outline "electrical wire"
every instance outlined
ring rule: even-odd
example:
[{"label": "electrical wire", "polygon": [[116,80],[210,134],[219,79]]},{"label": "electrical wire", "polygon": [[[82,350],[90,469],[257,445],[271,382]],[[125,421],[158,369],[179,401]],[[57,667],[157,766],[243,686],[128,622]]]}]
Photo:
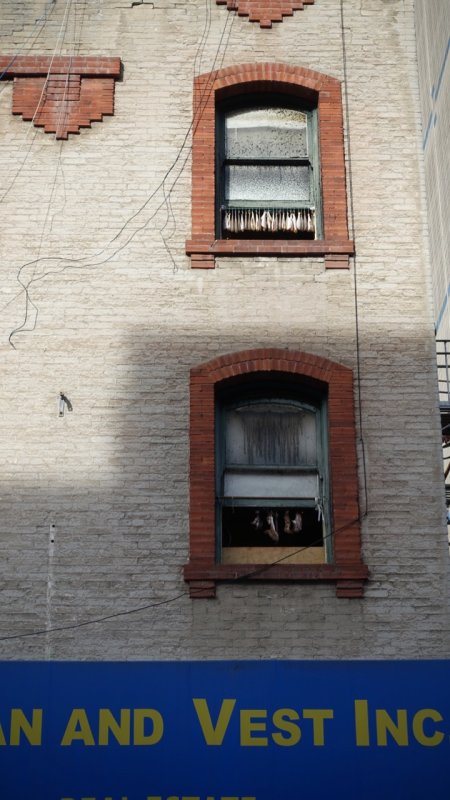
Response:
[{"label": "electrical wire", "polygon": [[362,394],[361,383],[361,360],[359,314],[358,281],[358,267],[355,224],[353,179],[351,145],[350,115],[349,106],[347,57],[345,35],[344,0],[340,0],[340,15],[342,50],[344,98],[346,128],[347,132],[348,162],[349,190],[350,212],[352,235],[355,242],[355,251],[353,259],[355,328],[356,364],[356,373],[358,416],[360,436],[359,436],[362,458],[365,507],[363,517],[367,516],[369,512],[368,492],[367,469],[363,422]]},{"label": "electrical wire", "polygon": [[[19,333],[24,332],[31,332],[36,328],[39,312],[38,308],[31,298],[29,290],[29,287],[33,280],[36,270],[36,266],[34,266],[31,278],[26,284],[21,280],[21,275],[17,275],[17,279],[23,288],[25,295],[25,303],[24,318],[21,324],[11,331],[8,338],[9,343],[12,344],[12,338]],[[37,113],[51,73],[51,69],[57,48],[62,49],[68,26],[70,15],[70,9],[72,4],[72,0],[68,0],[63,18],[63,22],[61,26],[57,41],[52,57],[44,86],[42,90],[40,99],[33,118],[34,119]],[[37,260],[40,259],[45,232],[50,212],[56,185],[61,160],[62,140],[58,153],[58,159],[53,180],[42,229],[39,243]],[[66,113],[65,108],[65,104],[69,83],[72,60],[72,56],[69,60],[69,66],[67,74],[56,127],[56,131],[60,130]],[[27,327],[30,306],[34,309],[34,319],[31,327]]]},{"label": "electrical wire", "polygon": [[29,156],[32,147],[36,138],[37,131],[34,127],[34,122],[37,115],[41,109],[41,105],[49,80],[54,59],[57,53],[58,47],[61,47],[60,42],[61,35],[63,43],[68,21],[68,12],[72,4],[72,0],[67,0],[61,25],[58,34],[56,43],[51,57],[49,66],[38,102],[23,142],[19,149],[19,153],[26,143],[31,131],[33,131],[33,137],[26,153],[10,184],[3,194],[0,198],[0,203],[3,202],[11,190],[20,174]]},{"label": "electrical wire", "polygon": [[[176,232],[177,227],[176,220],[171,201],[171,196],[166,194],[165,179],[161,184],[167,211],[165,224],[159,230],[165,249],[171,259],[174,273],[178,271],[178,267],[168,242],[172,239]],[[205,17],[204,26],[196,52],[193,64],[193,76],[196,77],[198,70],[201,70],[201,63],[207,39],[211,25],[211,13],[209,4],[209,0],[205,0]],[[172,225],[172,229],[167,237],[163,234],[170,222]]]},{"label": "electrical wire", "polygon": [[[154,608],[169,604],[185,597],[195,598],[195,589],[191,589],[166,599],[150,603],[130,609],[110,614],[90,620],[42,629],[38,629],[24,633],[0,636],[0,642],[4,641],[21,639],[82,628],[114,619],[139,613]],[[361,517],[357,516],[333,532],[319,538],[312,543],[298,549],[267,564],[261,565],[233,579],[226,579],[226,582],[240,582],[265,572],[280,563],[296,555],[322,543],[327,539],[340,533],[344,530],[361,521]],[[198,589],[198,597],[203,590]]]},{"label": "electrical wire", "polygon": [[[186,147],[191,132],[195,132],[207,103],[212,90],[216,74],[224,60],[230,37],[234,19],[234,15],[227,15],[214,58],[212,70],[209,75],[208,81],[200,97],[200,101],[174,160],[157,186],[136,211],[125,222],[118,231],[101,250],[94,254],[90,259],[98,259],[121,235],[128,227],[145,209],[162,188],[165,194],[164,184],[173,171],[185,152],[185,157],[178,172],[173,179],[171,185],[164,198],[153,213],[140,225],[129,234],[127,239],[109,255],[99,261],[92,260],[85,264],[87,257],[73,258],[57,256],[34,259],[21,265],[17,274],[17,280],[22,287],[21,291],[3,307],[2,311],[25,290],[21,279],[22,271],[28,267],[37,265],[40,261],[51,262],[55,261],[61,264],[67,263],[59,269],[50,269],[30,279],[26,284],[28,291],[32,284],[36,283],[53,274],[59,274],[69,269],[96,267],[102,266],[110,261],[126,247],[127,247],[137,234],[144,230],[155,217],[160,209],[167,203],[167,197],[171,195],[183,172],[192,151],[192,143]],[[12,331],[8,338],[10,346],[16,350],[11,338],[18,332]],[[218,66],[216,66],[224,40],[223,52]]]},{"label": "electrical wire", "polygon": [[[24,54],[24,51],[27,46],[29,40],[33,34],[34,29],[38,23],[42,22],[41,28],[40,28],[31,44],[30,49],[31,50],[37,41],[40,35],[52,13],[56,5],[56,0],[48,0],[47,4],[44,10],[43,16],[37,18],[34,23],[30,33],[25,41],[21,46],[21,49],[14,53],[4,70],[0,74],[0,82],[19,56]],[[6,83],[0,90],[0,95],[6,90]],[[47,16],[47,9],[50,9],[50,11]]]},{"label": "electrical wire", "polygon": [[[168,193],[166,194],[165,179],[162,184],[162,188],[167,207],[167,213],[166,222],[160,229],[160,234],[167,252],[173,264],[173,271],[177,272],[178,268],[168,242],[174,237],[177,227],[176,218],[173,212],[171,201],[171,194],[178,180],[181,176],[185,168],[192,149],[192,144],[188,149],[186,158],[184,160],[179,173]],[[202,34],[203,38],[203,44],[200,44],[197,53],[202,53],[199,57],[199,65],[201,69],[202,56],[211,25],[211,15],[208,3],[208,0],[206,0],[205,7],[207,11],[207,19],[205,23],[205,29],[206,33]],[[227,38],[224,46],[220,65],[216,68],[215,63],[219,50],[217,50],[213,65],[214,76],[223,63],[224,58],[228,45],[235,15],[233,15],[228,30]],[[169,236],[165,237],[163,232],[168,224],[171,217],[173,224],[173,228]],[[211,79],[211,85],[208,91],[207,99],[208,101],[213,82]],[[194,62],[194,77],[195,75],[197,56]],[[200,115],[197,122],[197,126],[202,116]],[[203,104],[202,109],[202,114],[205,107]],[[225,20],[227,25],[228,19]],[[224,30],[226,29],[226,24]]]},{"label": "electrical wire", "polygon": [[[29,286],[32,282],[34,271],[31,279],[26,285],[19,277],[18,279],[24,289],[25,297],[25,309],[23,322],[10,333],[8,341],[11,343],[12,336],[22,332],[31,332],[36,328],[39,312],[38,308],[30,297]],[[55,190],[60,165],[58,160],[56,167],[46,211],[41,233],[38,250],[38,258],[40,257],[45,233]],[[35,313],[32,327],[28,328],[26,327],[28,319],[30,306],[34,309]],[[61,142],[59,153],[59,160],[61,156],[61,150],[63,142]]]},{"label": "electrical wire", "polygon": [[209,0],[205,0],[205,19],[204,28],[201,36],[200,43],[195,56],[193,66],[193,72],[194,78],[197,74],[197,72],[201,72],[201,65],[204,51],[211,26],[211,22],[212,16],[209,4]]}]

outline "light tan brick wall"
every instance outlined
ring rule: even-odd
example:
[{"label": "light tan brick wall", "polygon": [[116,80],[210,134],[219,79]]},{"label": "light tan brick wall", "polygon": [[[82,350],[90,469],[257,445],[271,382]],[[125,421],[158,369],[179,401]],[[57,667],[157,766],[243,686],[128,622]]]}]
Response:
[{"label": "light tan brick wall", "polygon": [[[321,0],[268,31],[239,18],[209,0],[133,4],[127,0],[77,3],[64,24],[65,3],[57,2],[42,30],[34,25],[45,3],[3,0],[0,12],[4,53],[67,54],[121,56],[124,80],[116,84],[114,115],[61,143],[10,114],[11,84],[1,84],[0,120],[1,249],[3,308],[0,322],[2,482],[0,555],[0,636],[78,623],[170,600],[166,604],[79,629],[0,642],[1,658],[122,659],[227,658],[407,658],[449,655],[448,575],[427,244],[425,225],[413,0],[345,0],[344,12],[350,145],[356,251],[362,414],[369,511],[362,524],[363,554],[372,574],[363,600],[337,600],[333,585],[222,585],[215,601],[191,601],[181,575],[188,547],[188,382],[189,368],[222,353],[258,347],[290,347],[339,361],[356,371],[355,271],[325,270],[323,259],[218,259],[215,271],[192,271],[183,246],[190,233],[190,127],[193,74],[248,61],[283,61],[344,78],[340,4],[335,0]],[[57,400],[61,389],[71,399],[73,411],[58,418]],[[361,502],[364,511],[363,449],[358,441]],[[27,332],[10,334],[23,324],[26,302],[23,284],[29,288]],[[55,544],[50,544],[50,526],[55,524]]]}]

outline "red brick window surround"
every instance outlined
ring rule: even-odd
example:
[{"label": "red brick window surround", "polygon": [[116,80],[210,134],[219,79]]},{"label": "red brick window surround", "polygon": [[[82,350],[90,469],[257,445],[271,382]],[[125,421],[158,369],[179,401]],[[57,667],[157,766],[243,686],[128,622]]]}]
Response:
[{"label": "red brick window surround", "polygon": [[[194,83],[194,109],[192,167],[192,238],[186,242],[186,253],[191,256],[191,266],[198,268],[214,268],[216,256],[245,256],[325,257],[331,268],[348,267],[348,256],[354,252],[354,243],[348,239],[347,208],[341,86],[337,79],[305,68],[283,64],[257,63],[229,67],[198,76]],[[261,239],[216,239],[215,208],[216,182],[215,171],[216,112],[222,102],[231,98],[243,98],[247,95],[253,99],[269,95],[291,96],[314,106],[317,110],[323,237],[315,240]]]},{"label": "red brick window surround", "polygon": [[115,80],[121,76],[121,62],[119,57],[81,56],[0,56],[0,73],[3,79],[13,79],[12,113],[19,115],[26,121],[32,121],[34,126],[43,128],[46,133],[54,133],[57,139],[67,139],[69,134],[78,134],[81,127],[90,127],[93,121],[102,121],[104,115],[112,115],[114,111],[114,96]]},{"label": "red brick window surround", "polygon": [[[337,597],[361,597],[368,570],[362,560],[361,549],[353,386],[353,373],[349,368],[321,357],[301,352],[278,349],[259,349],[224,355],[191,370],[190,399],[190,558],[184,569],[184,577],[190,586],[191,598],[215,597],[217,583],[223,581],[326,581],[335,583]],[[331,563],[266,563],[262,565],[231,563],[221,563],[216,544],[216,486],[215,482],[216,444],[216,399],[222,390],[234,382],[248,387],[262,376],[298,381],[299,387],[306,384],[320,390],[327,399],[328,421],[328,451],[330,490],[330,522],[333,556]]]}]

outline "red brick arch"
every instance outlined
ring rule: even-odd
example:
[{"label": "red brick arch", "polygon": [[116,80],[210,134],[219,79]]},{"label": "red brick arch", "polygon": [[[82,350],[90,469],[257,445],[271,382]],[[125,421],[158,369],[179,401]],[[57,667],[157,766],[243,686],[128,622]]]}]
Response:
[{"label": "red brick arch", "polygon": [[224,355],[191,370],[190,453],[190,559],[185,568],[185,578],[190,584],[192,597],[214,597],[216,581],[239,579],[247,577],[248,566],[217,564],[215,554],[215,388],[231,378],[247,378],[253,374],[269,373],[297,376],[301,379],[313,379],[323,386],[328,398],[328,437],[332,507],[331,512],[332,520],[334,563],[321,565],[280,565],[270,566],[248,577],[249,580],[335,581],[338,597],[362,597],[363,583],[368,574],[367,567],[362,563],[361,550],[353,386],[353,373],[349,368],[321,357],[307,353],[273,348],[245,351]]},{"label": "red brick arch", "polygon": [[[198,76],[194,83],[194,107],[192,169],[192,239],[186,243],[186,251],[192,258],[192,267],[214,268],[216,255],[329,256],[344,260],[354,251],[353,242],[348,240],[347,207],[341,87],[337,79],[306,68],[278,63],[256,63],[231,66]],[[265,92],[289,94],[315,102],[318,113],[319,141],[324,237],[320,240],[309,241],[257,240],[215,240],[215,131],[216,107],[223,99],[231,96],[252,95]]]}]

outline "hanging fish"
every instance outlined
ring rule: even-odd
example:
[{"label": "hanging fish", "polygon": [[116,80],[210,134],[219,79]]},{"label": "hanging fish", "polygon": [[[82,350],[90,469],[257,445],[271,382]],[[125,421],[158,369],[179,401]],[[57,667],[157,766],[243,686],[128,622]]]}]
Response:
[{"label": "hanging fish", "polygon": [[297,511],[295,515],[294,519],[292,523],[292,532],[298,532],[302,530],[302,516],[301,512]]},{"label": "hanging fish", "polygon": [[315,498],[316,502],[315,509],[317,513],[317,516],[318,522],[322,521],[323,517],[323,508],[321,503],[320,498]]},{"label": "hanging fish", "polygon": [[274,519],[273,513],[269,512],[267,516],[266,521],[268,528],[263,532],[266,534],[275,542],[279,542],[279,535],[276,529]]},{"label": "hanging fish", "polygon": [[263,525],[260,514],[260,510],[257,510],[254,518],[251,523],[252,526],[257,530],[261,529]]}]

